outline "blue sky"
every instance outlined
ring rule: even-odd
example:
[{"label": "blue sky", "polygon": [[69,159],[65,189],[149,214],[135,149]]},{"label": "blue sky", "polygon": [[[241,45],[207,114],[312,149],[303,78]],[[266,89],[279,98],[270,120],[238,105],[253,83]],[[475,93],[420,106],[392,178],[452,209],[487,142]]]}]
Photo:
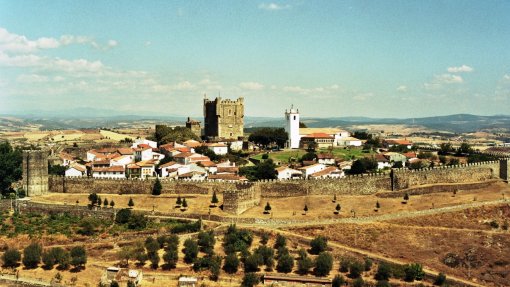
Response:
[{"label": "blue sky", "polygon": [[211,98],[221,94],[225,98],[245,97],[247,116],[280,116],[292,104],[299,107],[303,116],[336,117],[346,116],[411,117],[466,113],[485,115],[510,114],[510,1],[276,1],[0,1],[0,113],[20,113],[37,110],[70,110],[82,107],[108,109],[127,114],[187,115],[201,117],[204,92]]}]

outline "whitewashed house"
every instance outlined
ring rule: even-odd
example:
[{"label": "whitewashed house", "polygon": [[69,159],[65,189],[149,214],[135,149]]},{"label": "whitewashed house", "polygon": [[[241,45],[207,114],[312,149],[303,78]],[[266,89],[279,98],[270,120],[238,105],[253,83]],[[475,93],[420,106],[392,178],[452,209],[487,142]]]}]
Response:
[{"label": "whitewashed house", "polygon": [[315,173],[311,174],[309,178],[317,179],[334,178],[338,178],[345,177],[345,174],[343,170],[341,170],[334,166],[330,166],[328,167]]},{"label": "whitewashed house", "polygon": [[136,162],[143,161],[152,160],[153,158],[152,154],[153,152],[151,147],[149,146],[143,146],[135,148],[134,149],[134,154],[135,160]]},{"label": "whitewashed house", "polygon": [[222,143],[209,143],[205,145],[217,155],[224,155],[228,153],[228,147],[226,144]]},{"label": "whitewashed house", "polygon": [[122,178],[126,178],[125,170],[124,167],[120,166],[112,166],[108,167],[93,167],[92,170],[92,177],[97,178],[117,178],[121,179]]},{"label": "whitewashed house", "polygon": [[327,167],[323,164],[317,163],[311,165],[298,168],[302,173],[304,178],[309,178],[310,175],[325,169]]},{"label": "whitewashed house", "polygon": [[129,164],[133,162],[134,156],[130,155],[124,155],[112,159],[111,161],[110,159],[110,165],[113,166],[120,166],[125,167]]},{"label": "whitewashed house", "polygon": [[135,148],[140,146],[141,145],[147,145],[151,147],[152,148],[157,148],[157,142],[145,139],[137,139],[133,142],[132,147],[133,148]]},{"label": "whitewashed house", "polygon": [[65,172],[65,176],[68,177],[79,177],[86,176],[86,166],[76,163],[72,163],[66,170]]},{"label": "whitewashed house", "polygon": [[278,174],[278,179],[281,180],[294,179],[301,178],[303,174],[302,173],[301,171],[287,167],[288,166],[284,166],[276,168],[276,170]]}]

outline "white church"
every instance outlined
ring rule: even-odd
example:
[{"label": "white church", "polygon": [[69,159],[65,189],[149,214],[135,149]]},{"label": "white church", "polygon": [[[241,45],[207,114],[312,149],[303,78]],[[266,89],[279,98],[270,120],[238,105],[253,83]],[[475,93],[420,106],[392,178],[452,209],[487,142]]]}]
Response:
[{"label": "white church", "polygon": [[295,109],[291,106],[290,110],[285,110],[285,118],[286,122],[285,127],[285,131],[288,133],[289,139],[287,144],[288,148],[295,149],[304,147],[307,141],[314,141],[318,147],[326,147],[330,146],[334,147],[347,146],[362,146],[362,141],[351,136],[349,132],[338,128],[299,128],[300,118],[299,109]]}]

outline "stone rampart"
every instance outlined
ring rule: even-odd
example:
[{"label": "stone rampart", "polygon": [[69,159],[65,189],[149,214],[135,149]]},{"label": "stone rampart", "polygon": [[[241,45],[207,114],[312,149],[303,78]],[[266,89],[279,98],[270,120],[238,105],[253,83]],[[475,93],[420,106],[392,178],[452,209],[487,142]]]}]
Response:
[{"label": "stone rampart", "polygon": [[19,204],[20,212],[25,212],[56,213],[67,213],[75,216],[84,217],[92,216],[103,219],[113,219],[114,215],[114,210],[110,208],[98,208],[96,207],[92,210],[85,206],[65,205],[47,204],[32,202],[24,202]]},{"label": "stone rampart", "polygon": [[392,172],[392,190],[399,190],[422,185],[448,183],[460,183],[479,182],[501,177],[500,176],[500,161],[492,161],[488,162],[468,164],[456,166],[444,166],[419,170],[395,169]]},{"label": "stone rampart", "polygon": [[[212,194],[215,190],[219,195],[229,190],[235,190],[241,185],[249,186],[260,192],[261,196],[270,198],[296,196],[317,195],[354,195],[373,194],[380,191],[396,191],[424,185],[469,183],[480,182],[501,178],[508,181],[509,173],[508,164],[509,160],[501,160],[481,163],[431,168],[419,170],[394,169],[391,175],[381,174],[350,176],[337,179],[299,180],[271,180],[240,184],[235,182],[220,181],[197,181],[161,179],[163,194]],[[50,176],[49,181],[49,192],[81,193],[120,194],[150,194],[155,180],[151,179],[104,179],[82,178],[67,178],[55,176]]]},{"label": "stone rampart", "polygon": [[228,213],[237,215],[242,213],[248,209],[252,207],[256,206],[260,204],[261,197],[260,190],[255,186],[243,185],[239,185],[234,189],[225,190],[223,194],[223,211]]}]

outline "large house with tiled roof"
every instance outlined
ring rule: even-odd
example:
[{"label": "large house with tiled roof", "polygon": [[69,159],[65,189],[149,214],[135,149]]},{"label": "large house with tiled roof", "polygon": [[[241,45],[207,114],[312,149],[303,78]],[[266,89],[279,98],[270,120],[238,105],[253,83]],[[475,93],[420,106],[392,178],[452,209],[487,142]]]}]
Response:
[{"label": "large house with tiled roof", "polygon": [[307,148],[314,144],[316,148],[324,148],[333,147],[335,138],[332,136],[328,134],[324,133],[311,133],[313,134],[309,134],[302,137],[300,143],[301,147],[306,149]]}]

